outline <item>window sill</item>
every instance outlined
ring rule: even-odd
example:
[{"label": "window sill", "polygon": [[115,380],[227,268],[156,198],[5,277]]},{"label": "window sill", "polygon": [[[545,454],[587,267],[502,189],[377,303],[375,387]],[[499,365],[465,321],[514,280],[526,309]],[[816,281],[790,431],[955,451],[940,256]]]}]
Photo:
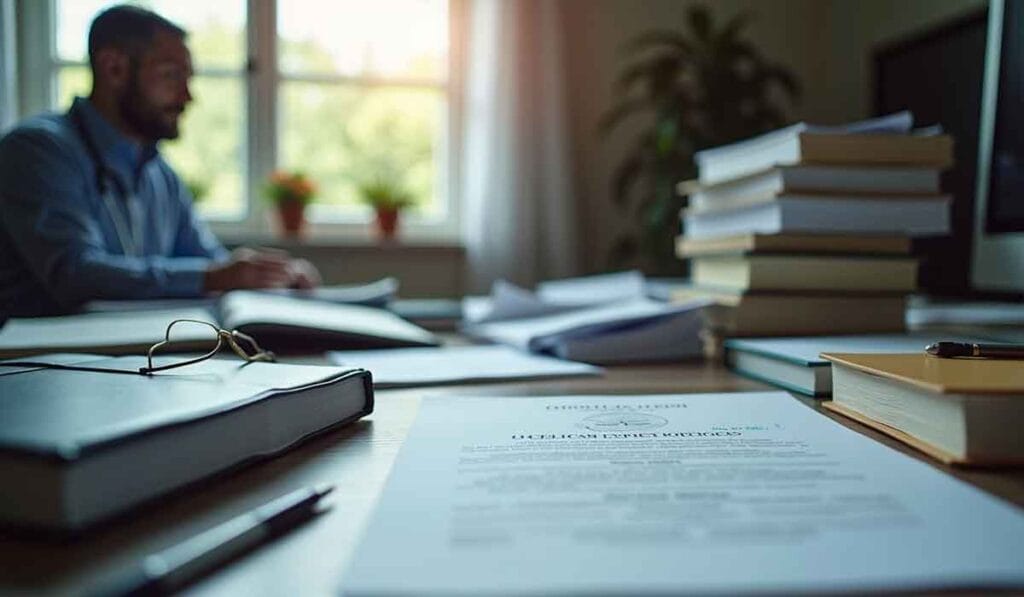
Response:
[{"label": "window sill", "polygon": [[380,243],[360,238],[336,238],[284,239],[268,234],[223,234],[220,239],[229,247],[254,246],[275,248],[287,251],[293,256],[309,260],[319,269],[325,284],[352,284],[365,283],[388,276],[396,277],[400,283],[399,295],[404,298],[454,298],[464,294],[465,248],[459,244],[437,240],[400,240],[390,243]]},{"label": "window sill", "polygon": [[244,246],[256,246],[278,248],[291,251],[303,249],[314,250],[325,250],[340,249],[353,252],[401,253],[413,251],[418,253],[427,252],[442,254],[462,255],[466,250],[460,243],[440,240],[404,240],[400,238],[390,242],[381,242],[369,239],[316,237],[295,239],[285,238],[274,235],[250,234],[219,234],[218,238],[229,248]]}]

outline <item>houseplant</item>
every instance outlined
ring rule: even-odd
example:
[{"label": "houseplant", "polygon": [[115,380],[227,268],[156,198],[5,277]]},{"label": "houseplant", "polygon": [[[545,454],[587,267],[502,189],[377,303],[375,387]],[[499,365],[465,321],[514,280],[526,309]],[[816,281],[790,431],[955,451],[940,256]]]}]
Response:
[{"label": "houseplant", "polygon": [[[786,120],[786,107],[799,97],[800,89],[794,75],[785,68],[769,61],[742,35],[751,13],[741,13],[719,27],[715,25],[707,8],[698,4],[687,11],[683,28],[648,31],[630,40],[623,49],[627,60],[614,85],[615,104],[601,118],[599,130],[606,135],[619,128],[638,132],[632,145],[612,174],[612,196],[618,208],[635,216],[634,229],[615,240],[608,260],[618,266],[631,261],[652,273],[670,274],[681,273],[682,263],[674,257],[674,237],[679,233],[679,211],[685,200],[676,193],[676,183],[697,176],[692,156],[696,151],[749,137],[783,125]],[[632,129],[623,125],[632,120]]]},{"label": "houseplant", "polygon": [[357,187],[361,201],[374,209],[376,218],[376,224],[379,238],[386,241],[393,240],[396,235],[401,211],[415,205],[415,198],[397,178],[379,176],[378,177],[359,183]]},{"label": "houseplant", "polygon": [[300,172],[275,171],[270,177],[265,189],[265,195],[277,208],[283,233],[287,237],[297,237],[301,235],[305,225],[305,208],[312,200],[316,192],[316,186],[310,179]]}]

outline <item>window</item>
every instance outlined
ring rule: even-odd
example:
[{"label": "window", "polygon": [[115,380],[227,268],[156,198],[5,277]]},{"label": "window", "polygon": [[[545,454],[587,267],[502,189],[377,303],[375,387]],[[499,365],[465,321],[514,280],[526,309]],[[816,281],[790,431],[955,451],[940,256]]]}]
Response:
[{"label": "window", "polygon": [[[188,29],[196,74],[192,86],[194,101],[183,118],[181,138],[163,144],[161,151],[198,195],[198,208],[219,232],[258,233],[268,229],[267,209],[261,200],[263,183],[272,169],[303,171],[318,183],[319,193],[309,213],[316,234],[365,235],[371,214],[358,200],[359,185],[381,179],[399,182],[418,202],[405,227],[412,237],[455,238],[457,213],[449,194],[449,8],[447,0],[332,0],[292,0],[277,2],[258,0],[151,0],[138,2]],[[87,65],[86,36],[91,19],[102,9],[118,2],[107,0],[52,0],[49,30],[53,32],[47,96],[51,108],[65,110],[74,96],[87,94],[91,82]],[[23,2],[28,9],[46,3]]]}]

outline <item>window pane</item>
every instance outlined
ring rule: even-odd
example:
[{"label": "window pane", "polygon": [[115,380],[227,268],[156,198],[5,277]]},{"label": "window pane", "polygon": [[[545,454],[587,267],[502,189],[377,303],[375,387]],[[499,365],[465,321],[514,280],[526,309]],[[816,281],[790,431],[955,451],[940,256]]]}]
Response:
[{"label": "window pane", "polygon": [[426,89],[372,88],[342,84],[328,84],[287,81],[282,83],[280,95],[280,163],[283,168],[305,172],[321,187],[317,199],[318,204],[346,208],[350,216],[358,204],[357,184],[381,179],[394,181],[411,193],[417,202],[417,213],[431,218],[444,216],[446,205],[440,200],[436,175],[444,160],[438,160],[445,113],[445,97],[443,91]]},{"label": "window pane", "polygon": [[[134,0],[126,3],[147,7],[189,31],[188,44],[192,52],[196,70],[211,68],[241,70],[245,61],[245,35],[244,30],[246,17],[245,0],[164,0],[148,1]],[[87,52],[87,34],[92,20],[101,10],[122,2],[115,0],[55,0],[56,13],[57,57],[62,60],[85,63],[88,59]]]},{"label": "window pane", "polygon": [[245,151],[243,140],[245,121],[244,85],[240,79],[232,77],[198,77],[194,78],[191,87],[194,100],[183,116],[180,139],[163,143],[161,149],[165,157],[192,189],[201,191],[196,201],[200,214],[221,219],[239,219],[244,217],[246,210],[243,198]]},{"label": "window pane", "polygon": [[412,78],[442,81],[447,77],[448,31],[448,9],[446,0],[336,0],[329,2],[318,0],[289,0],[278,5],[279,60],[281,71],[287,74],[323,74]]},{"label": "window pane", "polygon": [[57,103],[55,107],[61,111],[65,111],[70,107],[73,100],[76,96],[88,97],[92,84],[92,76],[88,67],[82,66],[60,68],[57,75],[57,87],[56,91]]}]

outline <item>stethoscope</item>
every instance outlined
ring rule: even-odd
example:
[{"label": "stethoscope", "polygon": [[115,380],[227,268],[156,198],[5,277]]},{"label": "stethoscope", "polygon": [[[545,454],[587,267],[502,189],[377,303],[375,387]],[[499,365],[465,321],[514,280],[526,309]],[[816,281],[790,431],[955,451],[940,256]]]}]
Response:
[{"label": "stethoscope", "polygon": [[[127,191],[119,177],[107,166],[100,153],[80,114],[76,112],[71,115],[71,119],[95,167],[96,187],[101,197],[106,210],[114,225],[115,232],[124,254],[133,257],[141,256],[144,237],[141,215],[136,208],[135,196]],[[111,189],[111,180],[125,206],[127,217],[117,205]]]}]

